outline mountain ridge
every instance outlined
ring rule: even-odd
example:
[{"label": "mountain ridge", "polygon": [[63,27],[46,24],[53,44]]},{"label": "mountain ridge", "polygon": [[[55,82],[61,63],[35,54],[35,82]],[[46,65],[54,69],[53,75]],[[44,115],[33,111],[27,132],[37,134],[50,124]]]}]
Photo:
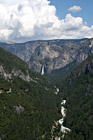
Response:
[{"label": "mountain ridge", "polygon": [[66,135],[65,136],[64,140],[76,140],[74,139],[81,140],[92,140],[93,133],[93,55],[92,55],[89,57],[79,65],[73,70],[72,71],[70,75],[66,78],[64,82],[60,84],[60,89],[62,98],[63,98],[67,100],[66,109],[67,107],[66,117],[64,123],[64,125],[71,129],[71,133]]},{"label": "mountain ridge", "polygon": [[[70,133],[66,133],[64,136],[64,140],[92,140],[92,130],[93,114],[92,115],[93,106],[93,54],[89,57],[74,69],[68,77],[64,81],[60,79],[60,84],[58,81],[59,89],[51,84],[45,77],[38,73],[34,72],[29,69],[28,64],[19,58],[4,50],[4,49],[0,48],[0,105],[0,140],[9,140],[13,139],[22,140],[27,140],[31,139],[36,140],[38,137],[38,140],[51,140],[51,137],[56,139],[63,136],[63,134],[60,130],[60,125],[55,126],[55,122],[62,118],[61,111],[61,101],[66,99],[66,105],[63,106],[66,108],[66,116],[64,120],[63,126],[70,129]],[[61,74],[60,77],[61,79]]]},{"label": "mountain ridge", "polygon": [[51,71],[62,68],[74,61],[76,60],[76,65],[78,65],[80,63],[93,53],[93,38],[89,39],[85,39],[87,38],[83,39],[75,39],[69,40],[71,39],[65,40],[58,39],[56,40],[46,40],[48,41],[41,40],[37,41],[33,41],[22,43],[6,44],[8,43],[0,43],[0,46],[17,56],[29,64],[29,68],[30,68],[34,71],[41,73],[43,65],[44,67],[44,73],[51,73]]},{"label": "mountain ridge", "polygon": [[24,61],[8,52],[1,48],[0,49],[0,139],[3,140],[13,140],[11,139],[18,140],[27,140],[31,139],[36,140],[37,138],[40,140],[46,139],[47,140],[51,140],[51,129],[54,122],[56,120],[61,117],[60,116],[60,111],[58,112],[60,109],[60,98],[55,95],[54,93],[55,91],[50,83],[42,76],[38,73],[36,73],[32,71],[28,68],[28,66]]}]

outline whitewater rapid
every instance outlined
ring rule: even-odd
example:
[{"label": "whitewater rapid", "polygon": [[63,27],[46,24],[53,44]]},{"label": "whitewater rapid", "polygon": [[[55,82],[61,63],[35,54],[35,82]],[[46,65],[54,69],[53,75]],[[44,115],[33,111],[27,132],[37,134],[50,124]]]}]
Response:
[{"label": "whitewater rapid", "polygon": [[69,133],[71,130],[68,128],[64,126],[63,127],[64,120],[66,116],[66,113],[67,109],[65,109],[64,105],[66,104],[66,100],[62,100],[61,105],[61,110],[62,118],[56,122],[58,123],[56,124],[60,124],[61,126],[60,132],[62,132],[62,136],[60,137],[55,137],[55,140],[61,140],[61,138],[64,138],[65,134],[65,133]]},{"label": "whitewater rapid", "polygon": [[66,116],[66,110],[64,106],[62,106],[66,104],[66,100],[62,100],[61,104],[61,108],[62,120],[61,118],[58,122],[61,126],[61,132],[66,133],[72,131],[70,129],[64,126],[63,127],[64,120]]}]

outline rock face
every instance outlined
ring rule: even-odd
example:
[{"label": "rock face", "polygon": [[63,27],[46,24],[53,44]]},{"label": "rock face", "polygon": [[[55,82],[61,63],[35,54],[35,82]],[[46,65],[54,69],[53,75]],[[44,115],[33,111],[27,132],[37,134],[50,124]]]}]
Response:
[{"label": "rock face", "polygon": [[93,53],[93,37],[92,39],[88,39],[72,40],[60,40],[42,41],[34,41],[23,43],[16,43],[12,44],[6,43],[0,43],[0,47],[1,46],[8,51],[19,57],[23,60],[27,62],[28,63],[30,68],[35,71],[37,72],[41,72],[42,70],[42,66],[44,66],[44,73],[49,73],[53,70],[62,68],[68,64],[74,61],[78,64],[80,63]]},{"label": "rock face", "polygon": [[27,82],[33,81],[33,82],[37,83],[37,81],[33,80],[30,76],[28,70],[25,75],[21,70],[12,70],[11,73],[6,72],[3,67],[4,66],[0,65],[0,76],[4,78],[5,80],[9,81],[13,79],[13,77],[17,77],[16,78],[18,77],[23,80]]},{"label": "rock face", "polygon": [[14,110],[15,108],[14,112],[20,115],[20,113],[24,112],[24,106],[23,108],[20,104],[19,106],[14,106]]},{"label": "rock face", "polygon": [[0,65],[0,76],[3,76],[5,80],[9,80],[12,79],[12,75],[8,73],[6,73],[2,65]]},{"label": "rock face", "polygon": [[[90,56],[92,57],[90,57],[85,61],[78,66],[77,70],[73,70],[71,73],[71,75],[69,77],[69,82],[68,83],[70,84],[76,79],[80,77],[82,76],[80,75],[85,75],[90,72],[92,77],[93,77],[93,55]],[[86,91],[86,95],[89,93],[90,89],[93,89],[93,87],[91,87],[89,86]]]}]

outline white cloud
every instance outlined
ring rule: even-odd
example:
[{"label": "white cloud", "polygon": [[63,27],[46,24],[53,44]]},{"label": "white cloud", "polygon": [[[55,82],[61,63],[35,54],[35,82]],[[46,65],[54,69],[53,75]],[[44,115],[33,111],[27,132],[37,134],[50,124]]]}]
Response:
[{"label": "white cloud", "polygon": [[74,6],[69,8],[68,10],[72,12],[78,12],[82,10],[83,9],[79,6],[74,5]]},{"label": "white cloud", "polygon": [[47,0],[14,0],[16,1],[10,0],[0,0],[0,41],[6,41],[10,40],[11,41],[15,41],[19,42],[31,40],[46,39],[65,38],[70,38],[89,37],[93,37],[93,27],[88,27],[86,23],[84,23],[82,18],[78,17],[74,17],[70,14],[67,14],[65,19],[60,20],[56,15],[56,8],[53,6],[49,5],[49,1]]},{"label": "white cloud", "polygon": [[62,32],[61,38],[81,38],[85,37],[92,38],[93,36],[93,26],[89,27],[87,26],[86,22],[84,23],[82,18],[80,17],[74,17],[70,14],[67,14],[65,20],[63,20],[61,24],[62,28],[61,30]]}]

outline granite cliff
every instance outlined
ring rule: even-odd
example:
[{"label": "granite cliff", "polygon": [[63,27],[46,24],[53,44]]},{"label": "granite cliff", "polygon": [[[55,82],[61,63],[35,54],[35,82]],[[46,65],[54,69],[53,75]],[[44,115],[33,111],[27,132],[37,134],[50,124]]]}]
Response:
[{"label": "granite cliff", "polygon": [[54,70],[62,68],[69,64],[73,62],[75,62],[75,66],[76,65],[80,63],[86,59],[89,56],[93,53],[93,37],[92,39],[88,39],[64,40],[58,40],[36,41],[32,41],[24,43],[0,43],[0,47],[1,46],[8,51],[19,57],[23,60],[28,63],[30,68],[35,71],[37,72],[41,72],[43,67],[44,71],[43,73],[51,73],[52,70]]}]

